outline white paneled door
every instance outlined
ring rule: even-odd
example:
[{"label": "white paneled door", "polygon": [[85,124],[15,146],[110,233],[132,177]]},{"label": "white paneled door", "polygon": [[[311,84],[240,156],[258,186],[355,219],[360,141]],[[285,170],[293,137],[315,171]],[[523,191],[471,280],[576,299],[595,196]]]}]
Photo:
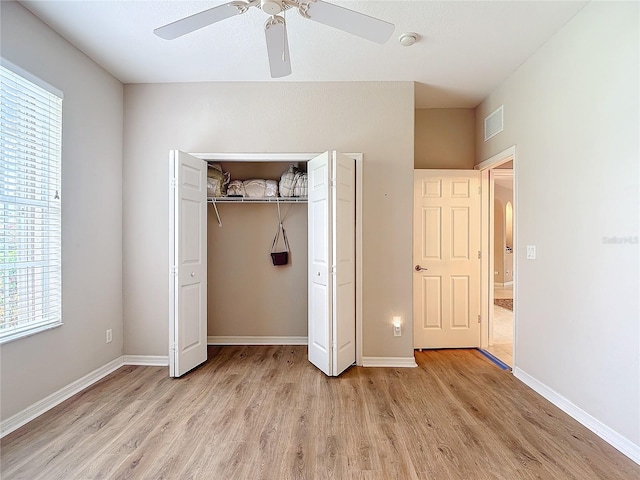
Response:
[{"label": "white paneled door", "polygon": [[415,348],[445,348],[478,347],[480,343],[480,228],[480,175],[479,171],[453,170],[414,170],[414,344]]},{"label": "white paneled door", "polygon": [[309,287],[309,300],[308,351],[309,361],[327,375],[337,376],[355,362],[355,160],[337,152],[326,152],[307,162],[308,183]]},{"label": "white paneled door", "polygon": [[207,204],[206,196],[207,162],[179,151],[171,151],[171,191],[170,214],[170,286],[170,350],[169,354],[170,376],[179,377],[205,361],[207,357]]}]

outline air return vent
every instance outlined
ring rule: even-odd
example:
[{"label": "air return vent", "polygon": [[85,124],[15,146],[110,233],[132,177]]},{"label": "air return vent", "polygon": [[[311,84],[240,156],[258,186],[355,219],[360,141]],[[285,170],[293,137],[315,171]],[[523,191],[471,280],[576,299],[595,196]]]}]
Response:
[{"label": "air return vent", "polygon": [[484,141],[486,141],[499,133],[503,131],[503,106],[501,106],[493,112],[484,119]]}]

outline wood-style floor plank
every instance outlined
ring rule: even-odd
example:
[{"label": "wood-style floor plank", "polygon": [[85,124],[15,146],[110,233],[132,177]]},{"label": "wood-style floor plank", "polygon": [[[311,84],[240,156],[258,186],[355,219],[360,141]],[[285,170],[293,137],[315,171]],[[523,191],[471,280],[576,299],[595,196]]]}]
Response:
[{"label": "wood-style floor plank", "polygon": [[209,361],[180,379],[167,378],[167,368],[130,366],[122,368],[1,440],[0,477],[4,480],[186,479],[316,480],[448,480],[581,479],[638,480],[640,467],[514,378],[471,349],[416,352],[419,368],[407,369],[353,367],[337,378],[326,377],[306,360],[306,346],[241,347],[209,347]]}]

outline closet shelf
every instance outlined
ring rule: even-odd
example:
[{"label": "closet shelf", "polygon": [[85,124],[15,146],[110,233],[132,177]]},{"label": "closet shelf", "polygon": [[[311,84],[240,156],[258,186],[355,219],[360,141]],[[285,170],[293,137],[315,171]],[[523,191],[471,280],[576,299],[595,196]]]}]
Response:
[{"label": "closet shelf", "polygon": [[207,201],[211,203],[281,203],[307,203],[307,197],[208,197]]}]

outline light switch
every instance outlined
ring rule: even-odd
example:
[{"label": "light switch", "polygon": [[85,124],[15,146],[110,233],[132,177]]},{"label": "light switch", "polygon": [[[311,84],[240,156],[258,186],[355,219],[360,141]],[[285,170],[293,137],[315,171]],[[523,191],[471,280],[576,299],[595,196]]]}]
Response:
[{"label": "light switch", "polygon": [[534,245],[527,245],[526,248],[526,259],[533,260],[537,259],[536,258],[536,246]]}]

